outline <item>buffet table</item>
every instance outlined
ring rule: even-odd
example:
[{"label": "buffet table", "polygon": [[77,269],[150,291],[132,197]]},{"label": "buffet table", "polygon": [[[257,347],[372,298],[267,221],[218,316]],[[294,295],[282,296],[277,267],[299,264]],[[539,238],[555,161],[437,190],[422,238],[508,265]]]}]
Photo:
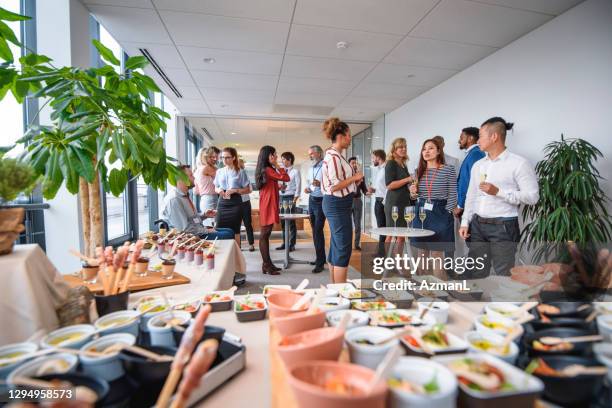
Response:
[{"label": "buffet table", "polygon": [[12,254],[0,256],[0,285],[3,289],[3,294],[0,299],[0,345],[23,341],[39,330],[49,331],[58,327],[59,323],[55,310],[60,306],[67,297],[69,288],[57,270],[40,247],[36,244],[16,245]]},{"label": "buffet table", "polygon": [[[296,406],[293,395],[287,384],[284,366],[274,351],[274,339],[279,340],[278,332],[270,328],[269,319],[245,323],[238,322],[233,311],[211,313],[207,324],[222,326],[229,332],[240,337],[247,348],[247,360],[246,369],[200,402],[195,406],[222,406],[226,408],[241,408],[245,406],[259,407],[292,408]],[[453,302],[450,306],[448,328],[450,332],[460,334],[470,329],[474,316],[480,313],[485,303],[481,302],[465,303],[460,304]]]},{"label": "buffet table", "polygon": [[[175,271],[189,278],[191,282],[188,284],[155,289],[134,293],[130,295],[130,302],[138,301],[142,296],[149,296],[159,294],[163,291],[168,296],[176,299],[187,300],[194,298],[197,299],[204,294],[212,291],[229,289],[233,284],[233,279],[236,272],[244,273],[246,270],[246,261],[234,239],[230,240],[220,240],[215,243],[215,262],[214,269],[210,271],[204,268],[178,261]],[[151,258],[151,265],[155,265],[161,262],[158,257]]]}]

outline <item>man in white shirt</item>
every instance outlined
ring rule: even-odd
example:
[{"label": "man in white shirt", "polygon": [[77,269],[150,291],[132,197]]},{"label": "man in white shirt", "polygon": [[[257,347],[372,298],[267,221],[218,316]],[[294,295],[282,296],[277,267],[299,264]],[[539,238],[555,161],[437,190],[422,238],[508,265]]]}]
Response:
[{"label": "man in white shirt", "polygon": [[[299,199],[301,190],[301,176],[299,171],[293,166],[295,158],[292,152],[285,152],[281,154],[281,159],[283,166],[290,178],[290,181],[286,183],[281,183],[280,199],[279,203],[282,209],[283,202],[289,203],[292,207],[296,205]],[[296,221],[291,219],[289,228],[290,230],[290,252],[295,250],[297,235]],[[281,221],[283,244],[275,249],[279,250],[285,250],[285,221]]]},{"label": "man in white shirt", "polygon": [[[377,169],[374,179],[373,186],[369,187],[368,191],[374,194],[375,198],[375,202],[374,211],[377,224],[377,227],[386,227],[386,222],[384,208],[384,200],[387,192],[387,188],[385,182],[385,175],[386,155],[385,151],[381,149],[372,151],[371,158],[372,165]],[[384,248],[386,236],[381,235],[379,238],[377,256],[381,257],[385,255],[385,250]]]},{"label": "man in white shirt", "polygon": [[484,122],[480,129],[478,143],[482,151],[487,153],[486,157],[476,162],[472,167],[463,216],[459,233],[468,243],[470,258],[482,258],[485,266],[481,271],[472,270],[467,278],[487,277],[490,273],[490,266],[494,266],[496,275],[510,276],[510,269],[515,265],[515,255],[520,236],[518,220],[518,212],[520,204],[533,205],[539,200],[538,180],[533,168],[525,158],[508,151],[505,145],[506,132],[514,127],[512,123],[507,123],[503,118],[493,117]]}]

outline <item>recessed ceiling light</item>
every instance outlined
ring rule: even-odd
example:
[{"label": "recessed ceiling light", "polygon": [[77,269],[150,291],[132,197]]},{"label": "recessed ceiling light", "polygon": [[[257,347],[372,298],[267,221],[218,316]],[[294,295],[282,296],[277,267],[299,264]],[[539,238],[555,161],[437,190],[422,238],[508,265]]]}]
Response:
[{"label": "recessed ceiling light", "polygon": [[215,58],[205,58],[204,57],[203,62],[209,64],[214,64],[216,62]]},{"label": "recessed ceiling light", "polygon": [[231,135],[236,135],[236,132],[231,132]]},{"label": "recessed ceiling light", "polygon": [[230,105],[225,104],[221,104],[220,107],[222,108],[226,108]]},{"label": "recessed ceiling light", "polygon": [[344,41],[338,41],[336,45],[337,49],[344,49],[348,48],[348,43]]},{"label": "recessed ceiling light", "polygon": [[407,73],[406,78],[411,78],[415,77],[415,74],[408,74]]}]

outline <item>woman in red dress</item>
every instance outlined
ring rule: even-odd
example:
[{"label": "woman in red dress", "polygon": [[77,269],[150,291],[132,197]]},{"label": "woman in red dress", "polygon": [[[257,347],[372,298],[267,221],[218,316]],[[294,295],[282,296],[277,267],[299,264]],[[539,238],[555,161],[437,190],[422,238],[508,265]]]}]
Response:
[{"label": "woman in red dress", "polygon": [[291,179],[284,169],[280,168],[277,163],[277,155],[274,147],[267,145],[260,149],[255,175],[256,187],[259,191],[260,197],[259,209],[260,229],[260,233],[259,246],[263,262],[262,267],[263,274],[279,275],[281,268],[276,267],[272,262],[269,251],[269,240],[274,224],[280,222],[279,217],[279,181],[287,182]]}]

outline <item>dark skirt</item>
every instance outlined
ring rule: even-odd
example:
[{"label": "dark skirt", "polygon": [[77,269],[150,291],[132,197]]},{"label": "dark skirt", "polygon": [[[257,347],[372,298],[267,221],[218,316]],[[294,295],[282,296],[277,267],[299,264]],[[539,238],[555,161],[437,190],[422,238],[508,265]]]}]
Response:
[{"label": "dark skirt", "polygon": [[[444,200],[431,200],[434,209],[426,212],[427,215],[422,228],[434,231],[435,235],[427,237],[419,237],[411,238],[411,244],[415,247],[435,251],[449,252],[454,250],[455,246],[454,223],[453,215],[445,207],[448,201]],[[415,228],[421,227],[421,222],[418,217],[420,208],[424,206],[427,201],[420,197],[415,205],[415,212],[416,216],[411,225]]]},{"label": "dark skirt", "polygon": [[228,228],[233,230],[235,234],[239,234],[242,220],[242,202],[240,194],[232,194],[230,199],[219,198],[217,207],[217,211],[215,219],[216,227],[223,228]]},{"label": "dark skirt", "polygon": [[353,230],[352,215],[351,211],[353,203],[353,194],[347,196],[342,198],[324,194],[322,206],[324,214],[328,221],[331,235],[330,246],[328,256],[328,262],[333,266],[344,267],[348,266],[352,251],[352,240]]}]

